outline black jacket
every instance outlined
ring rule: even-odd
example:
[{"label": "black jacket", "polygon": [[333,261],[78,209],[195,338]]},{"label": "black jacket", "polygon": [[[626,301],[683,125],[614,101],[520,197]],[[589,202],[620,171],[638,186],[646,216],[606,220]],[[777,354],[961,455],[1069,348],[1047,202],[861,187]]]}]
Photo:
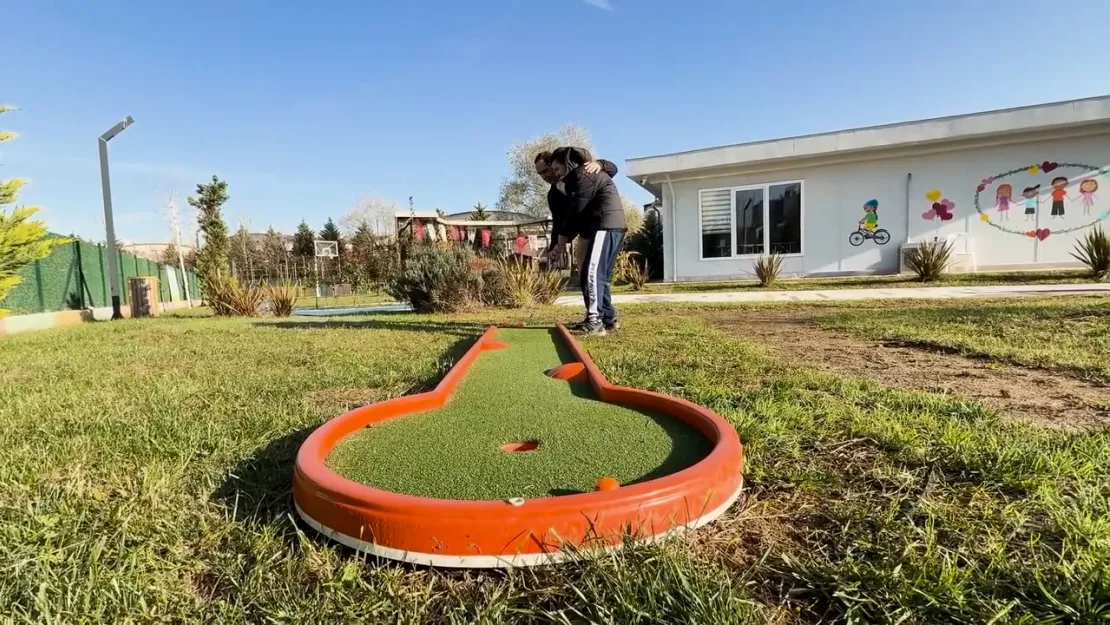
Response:
[{"label": "black jacket", "polygon": [[588,175],[581,166],[569,171],[563,180],[565,186],[564,191],[568,201],[568,212],[558,233],[569,239],[579,236],[590,238],[599,230],[627,230],[627,225],[622,200],[615,184],[610,176],[603,172]]},{"label": "black jacket", "polygon": [[[563,232],[567,217],[571,209],[572,201],[571,197],[559,190],[556,185],[552,185],[547,194],[547,199],[553,222],[552,234],[550,247],[556,244],[559,234],[566,236],[571,240],[579,233],[569,234]],[[603,171],[610,179],[615,178],[618,172],[617,166],[610,161],[603,159],[597,159]]]}]

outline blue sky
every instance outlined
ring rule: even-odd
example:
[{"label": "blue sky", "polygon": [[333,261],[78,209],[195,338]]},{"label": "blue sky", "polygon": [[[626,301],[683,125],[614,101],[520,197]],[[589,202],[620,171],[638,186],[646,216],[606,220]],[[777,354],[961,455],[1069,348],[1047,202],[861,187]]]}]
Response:
[{"label": "blue sky", "polygon": [[[0,100],[24,110],[0,117],[0,125],[23,135],[2,147],[3,177],[30,177],[21,201],[39,205],[53,230],[103,239],[95,138],[128,113],[137,123],[110,144],[118,236],[131,241],[167,240],[160,197],[172,185],[181,197],[215,173],[230,182],[227,222],[291,231],[303,217],[318,229],[328,216],[341,217],[359,195],[377,195],[405,205],[410,194],[421,209],[465,210],[478,201],[492,205],[507,169],[506,150],[512,143],[573,122],[588,128],[601,155],[614,160],[708,146],[1106,94],[1110,92],[1110,2],[924,0],[919,2],[806,0],[790,2],[628,0],[340,1],[313,3],[270,0],[168,0],[164,2],[4,0]],[[640,202],[651,198],[625,178],[621,190]]]}]

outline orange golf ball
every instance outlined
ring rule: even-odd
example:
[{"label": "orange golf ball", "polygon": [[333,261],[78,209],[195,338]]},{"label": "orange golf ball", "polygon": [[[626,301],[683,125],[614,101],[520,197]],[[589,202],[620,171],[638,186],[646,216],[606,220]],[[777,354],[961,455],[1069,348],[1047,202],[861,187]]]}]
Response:
[{"label": "orange golf ball", "polygon": [[610,477],[602,477],[595,485],[596,490],[603,491],[615,490],[619,487],[619,483],[614,479]]}]

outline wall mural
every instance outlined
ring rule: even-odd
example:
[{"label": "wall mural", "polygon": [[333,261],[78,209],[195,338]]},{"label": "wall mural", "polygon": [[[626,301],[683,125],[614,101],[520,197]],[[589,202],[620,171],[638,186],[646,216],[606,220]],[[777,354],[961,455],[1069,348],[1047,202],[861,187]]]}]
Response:
[{"label": "wall mural", "polygon": [[884,229],[878,228],[878,208],[879,204],[876,199],[871,199],[864,203],[863,207],[864,213],[863,218],[859,220],[857,231],[851,233],[849,237],[850,244],[854,246],[859,246],[869,239],[873,240],[879,245],[883,245],[890,241],[890,233]]},{"label": "wall mural", "polygon": [[[1093,210],[1098,198],[1099,182],[1098,177],[1110,178],[1110,166],[1101,168],[1081,163],[1058,163],[1054,161],[1043,161],[1042,163],[1025,166],[983,178],[976,188],[974,204],[980,220],[1001,231],[1041,241],[1053,234],[1064,234],[1088,228],[1110,217],[1110,209],[1106,209],[1095,215]],[[1080,174],[1069,177],[1059,173],[1051,179],[1050,188],[1042,191],[1041,184],[1030,184],[1022,188],[1020,204],[1013,201],[1013,182],[1000,182],[1021,174],[1036,175],[1042,172],[1047,174],[1059,170],[1079,170]],[[981,204],[981,196],[991,184],[996,184],[994,191],[993,217]],[[1021,226],[1010,226],[1010,209],[1021,206],[1024,217]],[[1048,208],[1048,220],[1057,224],[1053,227],[1042,227],[1041,221],[1044,207]],[[1068,187],[1077,181],[1077,196],[1070,193]],[[1068,219],[1069,211],[1071,215],[1080,217],[1077,223]],[[1075,203],[1079,204],[1077,213]]]}]

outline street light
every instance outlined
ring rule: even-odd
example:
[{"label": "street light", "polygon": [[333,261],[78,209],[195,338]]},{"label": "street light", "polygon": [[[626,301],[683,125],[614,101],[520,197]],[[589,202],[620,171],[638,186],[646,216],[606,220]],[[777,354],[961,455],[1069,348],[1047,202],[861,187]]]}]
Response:
[{"label": "street light", "polygon": [[129,115],[99,137],[98,142],[105,219],[112,306],[112,320],[122,319],[120,291],[120,280],[118,262],[118,254],[114,226],[109,173],[107,143],[127,128],[134,122],[133,118]]}]

